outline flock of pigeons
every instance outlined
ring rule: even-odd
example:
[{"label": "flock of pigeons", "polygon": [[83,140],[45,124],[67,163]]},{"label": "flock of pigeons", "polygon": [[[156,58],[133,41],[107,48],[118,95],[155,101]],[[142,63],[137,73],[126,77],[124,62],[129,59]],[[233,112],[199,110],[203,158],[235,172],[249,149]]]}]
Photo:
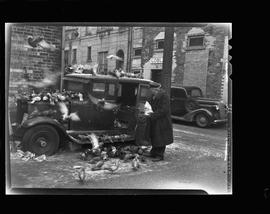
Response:
[{"label": "flock of pigeons", "polygon": [[[108,145],[100,144],[96,139],[94,144],[93,139],[96,137],[93,133],[91,136],[93,144],[91,149],[88,149],[82,153],[80,153],[80,159],[88,162],[91,166],[91,171],[96,171],[100,170],[107,171],[111,173],[115,173],[118,170],[121,163],[120,158],[125,163],[130,162],[130,167],[134,172],[141,168],[140,162],[145,162],[146,160],[142,154],[146,148],[134,145],[122,146],[117,147],[112,145]],[[74,166],[76,176],[78,181],[83,182],[86,180],[86,168],[83,166]],[[108,163],[109,158],[114,158],[114,161]]]}]

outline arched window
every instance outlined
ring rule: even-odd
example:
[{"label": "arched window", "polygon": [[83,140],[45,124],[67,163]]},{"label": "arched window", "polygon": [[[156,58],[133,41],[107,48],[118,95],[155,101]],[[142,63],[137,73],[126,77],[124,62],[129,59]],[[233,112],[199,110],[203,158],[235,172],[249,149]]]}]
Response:
[{"label": "arched window", "polygon": [[121,49],[117,51],[116,56],[117,56],[121,58],[123,59],[121,60],[116,60],[116,69],[122,68],[123,70],[124,60],[124,51]]}]

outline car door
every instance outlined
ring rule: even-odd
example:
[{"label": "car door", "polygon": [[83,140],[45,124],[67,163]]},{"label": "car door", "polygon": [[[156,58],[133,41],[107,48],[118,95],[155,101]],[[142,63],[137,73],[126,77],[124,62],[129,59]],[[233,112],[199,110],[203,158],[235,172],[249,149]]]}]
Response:
[{"label": "car door", "polygon": [[[89,83],[87,87],[84,88],[85,93],[84,94],[84,100],[82,101],[74,100],[76,101],[71,102],[71,112],[77,112],[80,118],[80,121],[70,121],[70,129],[78,131],[112,130],[113,129],[115,116],[113,110],[106,110],[102,108],[95,102],[104,99],[105,102],[110,102],[110,100],[106,100],[110,97],[107,96],[109,88],[108,84],[105,80],[101,80],[97,79],[98,80],[93,80]],[[110,91],[114,90],[113,86]],[[115,92],[110,92],[113,93]]]},{"label": "car door", "polygon": [[137,102],[138,88],[138,83],[120,82],[122,81],[120,81],[117,86],[118,87],[117,94],[117,103],[121,106],[119,110],[116,115],[117,122],[119,126],[116,124],[116,129],[124,129],[129,131],[133,131],[135,129],[136,123]]},{"label": "car door", "polygon": [[171,114],[174,116],[178,116],[180,117],[186,114],[185,103],[187,96],[186,91],[182,88],[171,88]]}]

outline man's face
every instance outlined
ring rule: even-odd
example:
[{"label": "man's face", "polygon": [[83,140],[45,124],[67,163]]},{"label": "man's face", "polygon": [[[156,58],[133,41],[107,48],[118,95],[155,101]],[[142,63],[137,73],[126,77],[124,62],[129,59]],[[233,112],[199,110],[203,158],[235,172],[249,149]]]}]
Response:
[{"label": "man's face", "polygon": [[150,88],[152,95],[154,95],[154,96],[158,93],[159,89],[157,88]]}]

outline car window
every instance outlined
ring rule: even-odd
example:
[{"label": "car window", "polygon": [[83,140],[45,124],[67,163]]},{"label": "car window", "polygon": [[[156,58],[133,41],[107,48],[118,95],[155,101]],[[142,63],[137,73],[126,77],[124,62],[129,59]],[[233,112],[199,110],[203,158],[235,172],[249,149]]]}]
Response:
[{"label": "car window", "polygon": [[190,95],[190,96],[194,97],[198,97],[202,96],[201,91],[198,89],[192,89]]},{"label": "car window", "polygon": [[186,94],[185,90],[181,88],[176,88],[178,89],[171,89],[171,97],[178,98],[186,98]]},{"label": "car window", "polygon": [[119,84],[118,91],[118,95],[116,96],[120,97],[122,94],[122,84]]},{"label": "car window", "polygon": [[79,82],[71,81],[66,81],[66,90],[69,91],[79,92],[83,93],[83,83]]},{"label": "car window", "polygon": [[114,96],[115,94],[115,84],[109,84],[108,87],[108,95],[110,96]]},{"label": "car window", "polygon": [[100,93],[105,92],[105,83],[93,83],[93,90],[91,91],[96,92],[102,92]]},{"label": "car window", "polygon": [[144,86],[141,86],[140,97],[144,98],[147,97],[148,93],[148,87]]}]

